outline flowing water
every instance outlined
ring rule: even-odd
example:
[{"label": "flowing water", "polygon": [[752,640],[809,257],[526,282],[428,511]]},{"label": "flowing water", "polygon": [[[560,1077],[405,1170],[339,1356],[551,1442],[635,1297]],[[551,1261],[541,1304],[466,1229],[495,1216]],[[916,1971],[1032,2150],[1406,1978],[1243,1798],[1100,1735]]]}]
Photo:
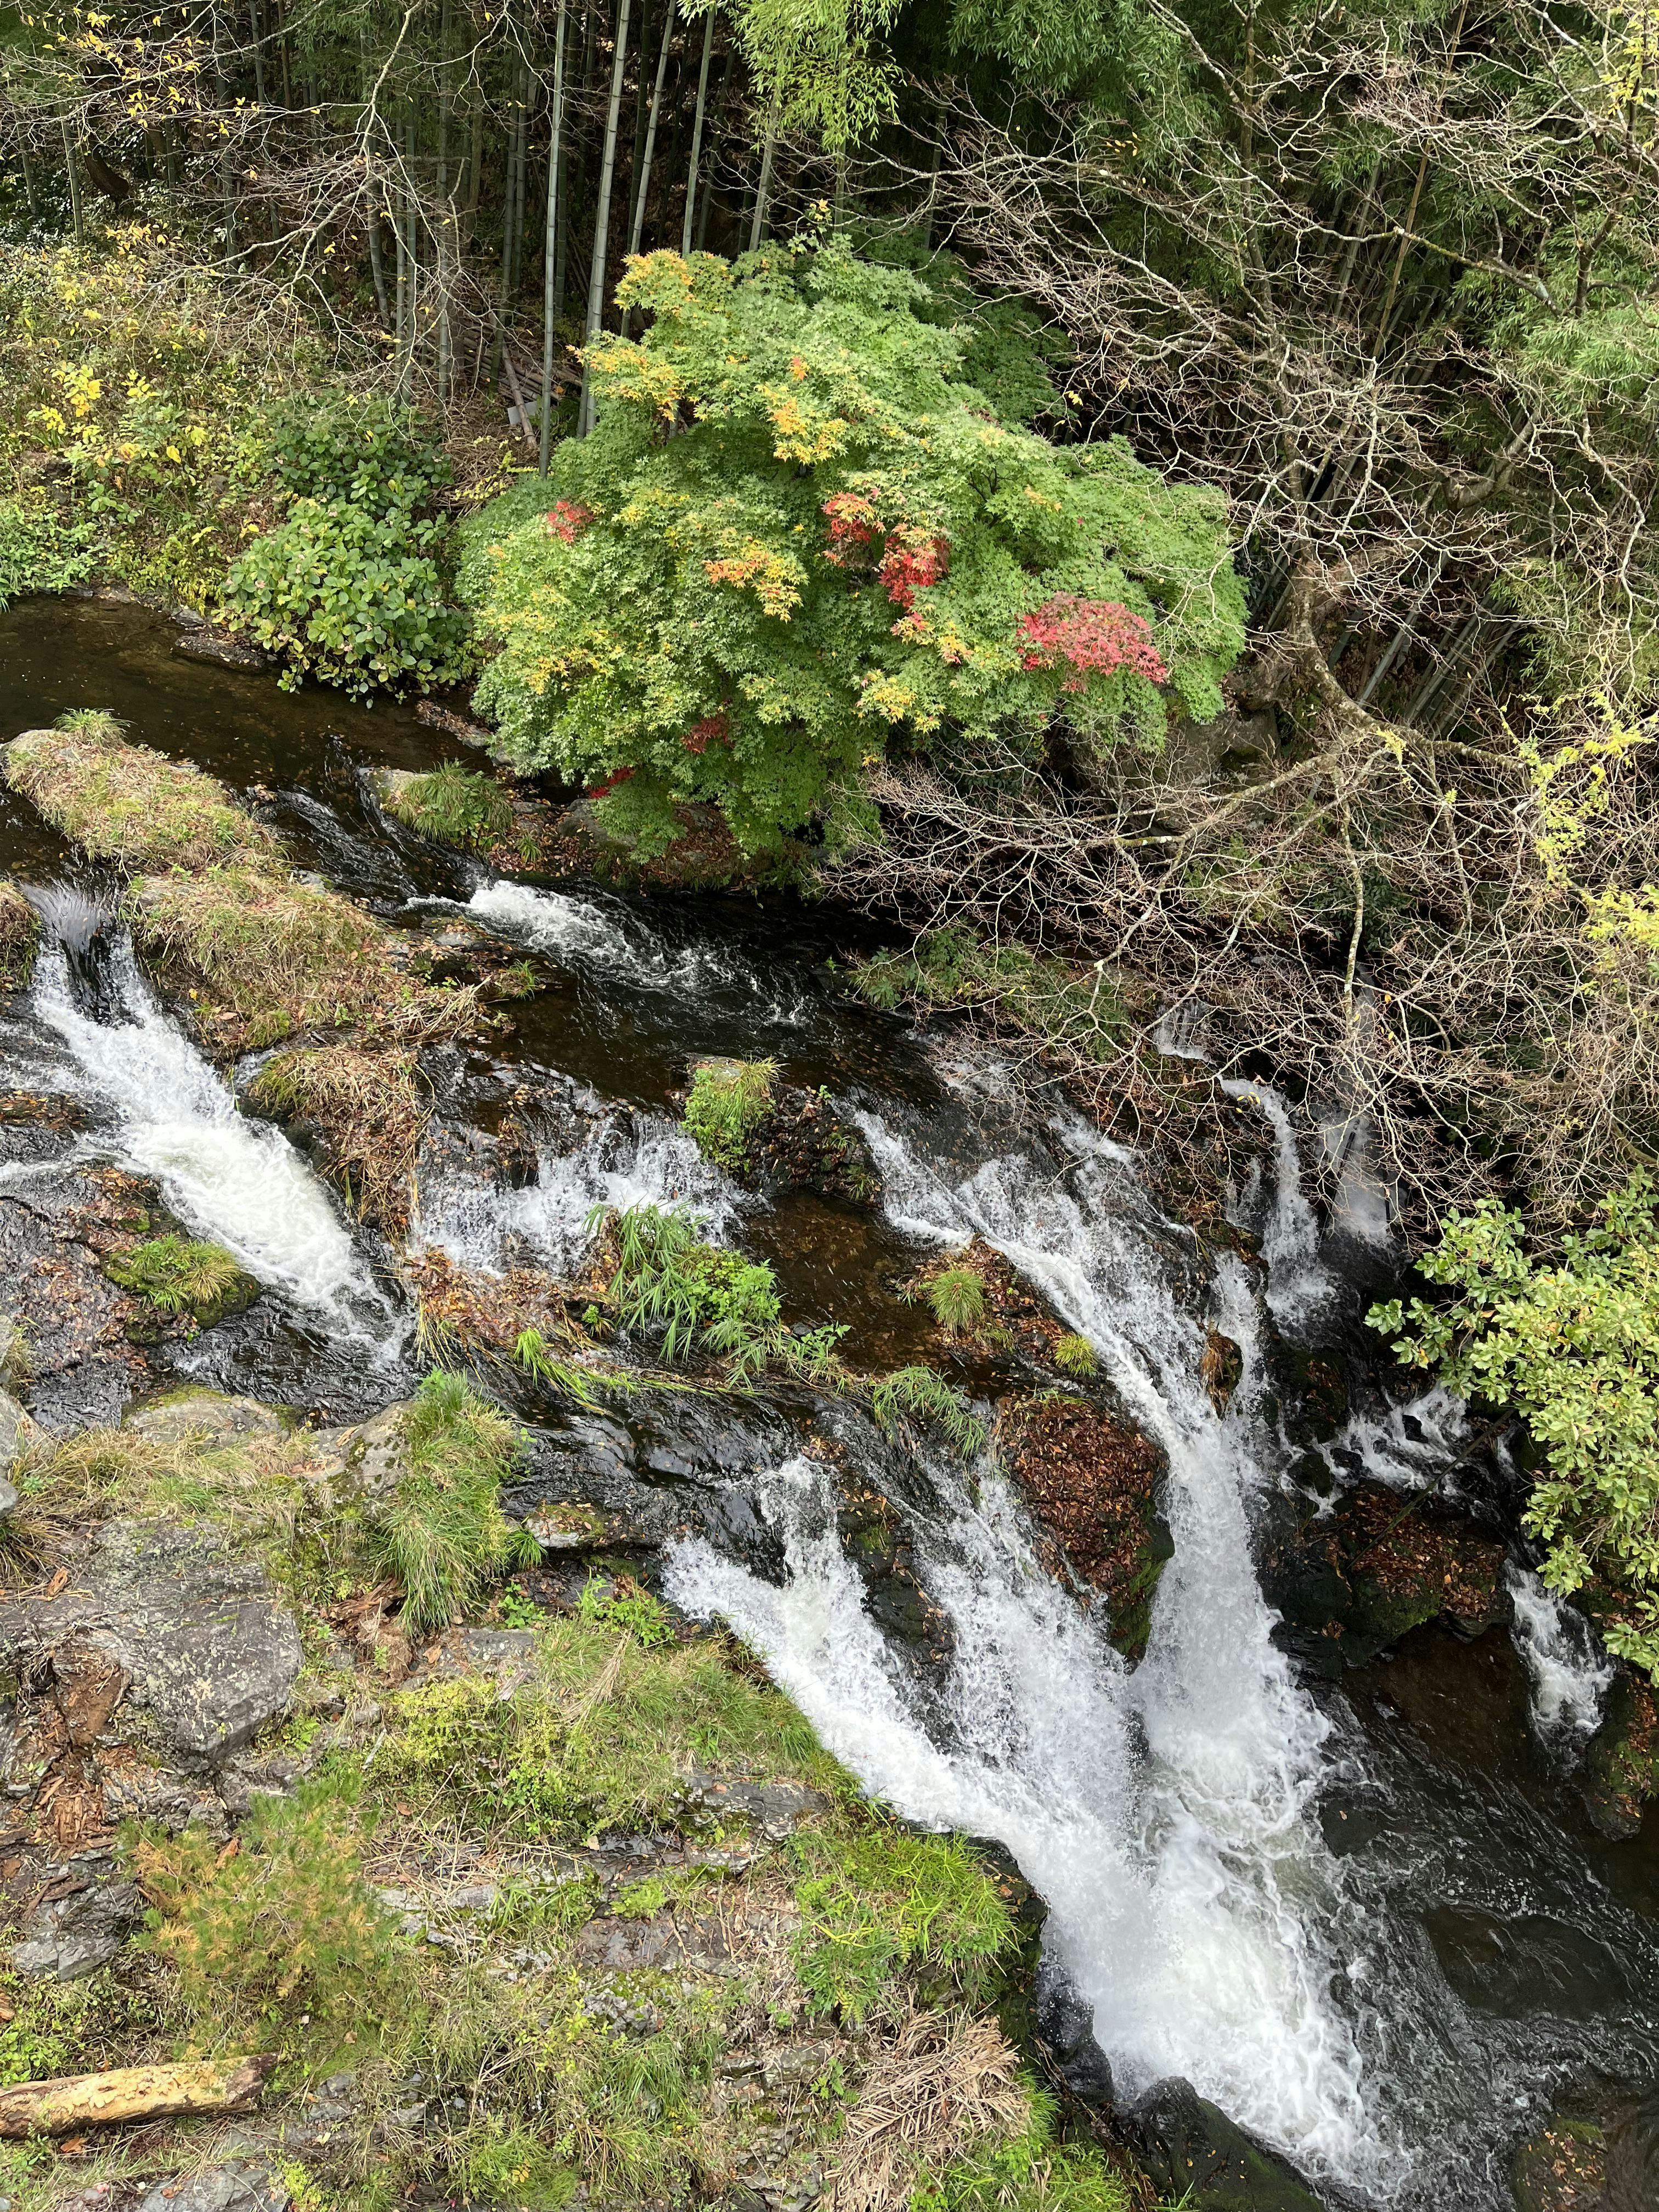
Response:
[{"label": "flowing water", "polygon": [[[1271,1164],[1237,1206],[1259,1235],[1263,1265],[1212,1258],[1154,1202],[1129,1155],[1073,1116],[1024,1103],[992,1062],[950,1059],[845,998],[830,965],[852,933],[776,899],[640,900],[586,884],[523,884],[424,845],[379,813],[365,772],[431,764],[455,751],[398,710],[365,711],[172,661],[163,626],[130,608],[26,603],[0,618],[0,737],[75,704],[109,704],[149,743],[201,762],[254,801],[307,866],[406,929],[461,914],[532,956],[545,988],[514,1008],[514,1034],[430,1058],[441,1137],[423,1157],[413,1238],[477,1270],[579,1266],[594,1208],[647,1200],[688,1206],[710,1235],[774,1262],[791,1321],[849,1322],[848,1356],[872,1365],[911,1356],[922,1323],[896,1293],[921,1256],[984,1237],[1095,1347],[1105,1378],[1168,1457],[1164,1508],[1172,1540],[1142,1660],[1131,1668],[1042,1565],[1023,1504],[992,1468],[895,1448],[846,1402],[789,1415],[696,1413],[711,1505],[666,1558],[665,1587],[686,1612],[731,1620],[860,1780],[915,1820],[998,1840],[1045,1900],[1049,1966],[1085,2000],[1123,2100],[1176,2074],[1291,2160],[1334,2206],[1503,2212],[1510,2156],[1563,2094],[1598,2081],[1626,2085],[1638,2165],[1653,2155],[1652,2083],[1659,2071],[1659,1833],[1611,1845],[1589,1826],[1575,1780],[1607,1681],[1589,1638],[1516,1555],[1507,1574],[1514,1625],[1468,1644],[1432,1628],[1334,1686],[1284,1650],[1253,1562],[1262,1513],[1317,1467],[1323,1488],[1366,1478],[1413,1494],[1482,1495],[1492,1480],[1462,1408],[1439,1391],[1401,1397],[1370,1361],[1343,1413],[1312,1438],[1286,1431],[1284,1363],[1310,1353],[1356,1372],[1358,1295],[1326,1249],[1285,1103],[1261,1085],[1234,1087],[1261,1115]],[[188,1370],[325,1412],[385,1402],[408,1385],[409,1319],[388,1254],[346,1215],[281,1132],[246,1114],[139,971],[107,902],[29,809],[0,800],[0,866],[36,890],[52,942],[0,1036],[9,1084],[76,1098],[87,1122],[58,1157],[19,1149],[0,1183],[107,1159],[151,1179],[181,1222],[229,1247],[266,1289],[257,1310],[175,1355]],[[792,1081],[829,1087],[856,1117],[884,1179],[880,1217],[810,1199],[761,1204],[707,1166],[674,1118],[690,1056],[770,1054]],[[951,1630],[944,1666],[928,1667],[884,1619],[839,1539],[831,1472],[810,1431],[828,1436],[907,1521],[917,1576]],[[507,1180],[475,1136],[510,1109],[525,1121],[532,1166]],[[1201,1379],[1210,1331],[1239,1346],[1243,1376],[1221,1411]],[[621,1449],[622,1429],[544,1430],[526,1402],[538,1451]],[[1347,1225],[1376,1245],[1387,1219],[1374,1206]]]}]

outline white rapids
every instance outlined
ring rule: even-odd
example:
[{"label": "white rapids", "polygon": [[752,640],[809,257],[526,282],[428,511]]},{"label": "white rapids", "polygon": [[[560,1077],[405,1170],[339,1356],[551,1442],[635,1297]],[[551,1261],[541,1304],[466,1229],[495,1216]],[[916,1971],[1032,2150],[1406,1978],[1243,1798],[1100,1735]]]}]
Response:
[{"label": "white rapids", "polygon": [[1613,1680],[1614,1668],[1601,1652],[1584,1617],[1561,1601],[1531,1570],[1510,1563],[1505,1578],[1514,1606],[1512,1635],[1530,1680],[1532,1723],[1542,1740],[1565,1751],[1581,1746],[1599,1725],[1603,1699]]},{"label": "white rapids", "polygon": [[74,1056],[77,1087],[112,1110],[118,1121],[114,1147],[124,1166],[158,1181],[170,1206],[194,1232],[225,1246],[252,1275],[348,1334],[377,1340],[388,1328],[388,1309],[369,1278],[348,1231],[321,1185],[278,1129],[243,1117],[226,1085],[155,1000],[124,938],[111,956],[111,977],[123,1018],[106,1024],[94,1019],[75,1002],[64,949],[50,941],[42,946],[33,989],[33,1010]]},{"label": "white rapids", "polygon": [[[1340,1880],[1312,1813],[1330,1728],[1270,1638],[1273,1621],[1251,1565],[1249,1497],[1263,1475],[1252,1438],[1249,1376],[1223,1417],[1199,1382],[1204,1328],[1184,1313],[1158,1260],[1146,1203],[1121,1152],[1077,1124],[1055,1127],[1070,1158],[1047,1173],[1023,1153],[993,1158],[959,1182],[930,1168],[877,1118],[862,1116],[896,1224],[949,1244],[981,1234],[1046,1291],[1068,1323],[1089,1338],[1127,1404],[1170,1454],[1166,1506],[1176,1548],[1157,1589],[1146,1656],[1131,1672],[1036,1562],[1022,1515],[999,1480],[934,1469],[945,1510],[912,1529],[920,1571],[955,1630],[945,1747],[924,1726],[836,1541],[823,1469],[798,1459],[770,1478],[770,1510],[785,1543],[789,1580],[777,1589],[696,1539],[679,1547],[666,1585],[688,1612],[723,1615],[757,1648],[844,1764],[911,1818],[1001,1840],[1049,1905],[1048,1943],[1093,2009],[1095,2033],[1127,2093],[1177,2075],[1318,2175],[1389,2194],[1411,2162],[1378,2115],[1360,2047],[1331,1992],[1334,1976],[1365,1980],[1364,1933],[1344,1927]],[[1243,1271],[1229,1262],[1218,1279],[1216,1321],[1251,1354],[1255,1313]]]}]

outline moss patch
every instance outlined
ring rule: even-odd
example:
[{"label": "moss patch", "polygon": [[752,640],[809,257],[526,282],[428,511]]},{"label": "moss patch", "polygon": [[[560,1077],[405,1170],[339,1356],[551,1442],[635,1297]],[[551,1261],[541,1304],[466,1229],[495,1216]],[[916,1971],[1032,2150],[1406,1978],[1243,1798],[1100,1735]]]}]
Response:
[{"label": "moss patch", "polygon": [[37,913],[14,884],[0,880],[0,991],[15,991],[26,988],[32,982],[41,930]]},{"label": "moss patch", "polygon": [[1585,1775],[1586,1794],[1591,1815],[1603,1832],[1622,1840],[1635,1836],[1641,1827],[1645,1805],[1659,1794],[1659,1700],[1651,1686],[1626,1670],[1621,1674],[1609,1696],[1603,1722],[1587,1753]]},{"label": "moss patch", "polygon": [[281,862],[276,840],[237,805],[220,782],[190,763],[173,762],[147,747],[126,743],[112,718],[81,717],[76,726],[26,731],[4,749],[4,772],[9,787],[31,800],[48,822],[89,854],[134,872],[180,867],[194,871],[230,862],[269,866]]},{"label": "moss patch", "polygon": [[192,1319],[198,1325],[208,1326],[228,1312],[241,1310],[258,1295],[258,1285],[225,1249],[171,1233],[113,1251],[104,1261],[104,1272],[116,1285],[134,1293],[164,1316]]},{"label": "moss patch", "polygon": [[1043,1527],[1061,1547],[1072,1570],[1103,1598],[1113,1641],[1129,1656],[1139,1656],[1147,1639],[1152,1594],[1172,1547],[1158,1516],[1157,1492],[1165,1465],[1163,1451],[1142,1432],[1091,1401],[1055,1395],[1004,1402],[996,1433],[1003,1464],[1027,1496]]},{"label": "moss patch", "polygon": [[374,1053],[339,1046],[282,1054],[267,1062],[248,1086],[247,1099],[256,1109],[289,1124],[304,1122],[316,1132],[325,1170],[347,1195],[361,1218],[392,1234],[406,1231],[410,1215],[416,1157],[430,1106],[417,1079],[415,1055],[396,1050]]}]

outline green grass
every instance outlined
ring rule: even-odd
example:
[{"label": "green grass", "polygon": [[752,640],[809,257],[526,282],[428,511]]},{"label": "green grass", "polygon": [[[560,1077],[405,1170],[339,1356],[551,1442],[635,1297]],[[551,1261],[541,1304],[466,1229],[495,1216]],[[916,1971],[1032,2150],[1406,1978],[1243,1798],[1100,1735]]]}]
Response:
[{"label": "green grass", "polygon": [[53,730],[26,732],[6,749],[3,769],[9,786],[31,800],[48,822],[90,854],[132,871],[180,868],[193,872],[229,861],[268,864],[280,857],[275,839],[233,801],[222,785],[190,763],[172,761],[149,748],[124,742],[118,720],[102,709],[80,709],[63,716]]},{"label": "green grass", "polygon": [[1058,2141],[1058,2113],[1052,2100],[1035,2088],[1030,2094],[1030,2123],[1022,2134],[981,2142],[939,2166],[923,2166],[909,2197],[908,2212],[1135,2212],[1139,2200],[1122,2175],[1092,2144]]},{"label": "green grass", "polygon": [[692,1767],[805,1779],[823,1789],[844,1789],[845,1778],[818,1747],[807,1722],[781,1695],[737,1674],[712,1639],[648,1646],[615,1624],[560,1615],[537,1627],[533,1669],[505,1701],[492,1681],[465,1678],[394,1694],[387,1702],[392,1725],[370,1771],[370,1786],[385,1802],[421,1808],[424,1819],[468,1834],[580,1841],[599,1828],[648,1826],[676,1817],[686,1774]]},{"label": "green grass", "polygon": [[481,854],[485,853],[512,830],[513,811],[509,795],[495,776],[451,762],[414,779],[385,799],[386,811],[420,834],[438,842]]},{"label": "green grass", "polygon": [[532,1537],[507,1522],[498,1504],[501,1482],[519,1457],[520,1438],[512,1423],[478,1396],[464,1377],[439,1371],[426,1377],[403,1419],[408,1468],[392,1496],[375,1509],[366,1527],[366,1540],[374,1565],[396,1579],[404,1590],[404,1618],[417,1631],[439,1629],[475,1604],[483,1589],[509,1565],[540,1558]]},{"label": "green grass", "polygon": [[1064,1372],[1079,1377],[1095,1374],[1098,1366],[1097,1354],[1088,1339],[1079,1334],[1067,1333],[1055,1341],[1053,1354],[1055,1364]]},{"label": "green grass", "polygon": [[936,1321],[953,1334],[973,1328],[983,1317],[986,1306],[986,1284],[979,1272],[969,1265],[951,1266],[933,1279],[928,1288],[928,1299]]},{"label": "green grass", "polygon": [[[665,1358],[681,1361],[699,1352],[731,1361],[737,1380],[762,1369],[783,1335],[776,1279],[770,1267],[702,1242],[690,1216],[652,1206],[635,1206],[609,1216],[617,1246],[617,1266],[607,1291],[624,1328],[660,1337]],[[600,1209],[593,1218],[594,1224],[608,1218]]]},{"label": "green grass", "polygon": [[707,1159],[729,1170],[739,1170],[747,1164],[752,1140],[771,1115],[777,1066],[774,1060],[714,1060],[699,1062],[692,1069],[690,1095],[683,1115],[685,1127]]},{"label": "green grass", "polygon": [[915,1364],[896,1370],[872,1383],[870,1407],[879,1425],[890,1431],[908,1419],[937,1426],[963,1455],[970,1458],[984,1446],[987,1433],[984,1424],[969,1408],[961,1395],[935,1370]]},{"label": "green grass", "polygon": [[251,1286],[251,1280],[232,1254],[217,1245],[169,1234],[111,1255],[104,1262],[104,1272],[112,1282],[140,1297],[161,1312],[173,1316],[188,1312],[200,1323],[216,1320],[233,1297]]},{"label": "green grass", "polygon": [[675,1632],[667,1607],[629,1577],[610,1577],[591,1575],[578,1600],[578,1617],[593,1625],[627,1630],[646,1649],[673,1642]]},{"label": "green grass", "polygon": [[795,1896],[805,1923],[794,1943],[797,1973],[815,2013],[834,2013],[855,2024],[864,2019],[908,1968],[949,1983],[954,1995],[970,2002],[982,1997],[997,1963],[1011,1954],[1018,1936],[1012,1912],[993,1877],[969,1846],[956,1837],[915,1833],[882,1821],[836,1832],[812,1832],[796,1837],[791,1846],[797,1869]]}]

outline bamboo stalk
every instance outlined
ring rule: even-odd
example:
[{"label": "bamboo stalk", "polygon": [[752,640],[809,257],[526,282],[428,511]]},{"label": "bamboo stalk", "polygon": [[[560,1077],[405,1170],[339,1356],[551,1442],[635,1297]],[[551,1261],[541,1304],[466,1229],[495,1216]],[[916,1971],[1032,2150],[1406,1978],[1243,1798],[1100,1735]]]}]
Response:
[{"label": "bamboo stalk", "polygon": [[[586,346],[591,349],[597,339],[602,325],[610,215],[614,180],[617,144],[631,0],[620,0],[619,13],[596,215],[586,331]],[[586,436],[592,428],[594,415],[591,368],[585,361],[579,419],[579,435]]]},{"label": "bamboo stalk", "polygon": [[682,235],[682,254],[688,258],[692,251],[694,212],[696,200],[699,167],[706,112],[708,83],[711,60],[715,10],[711,3],[707,13],[696,97]]},{"label": "bamboo stalk", "polygon": [[562,135],[564,94],[564,69],[567,27],[567,0],[558,0],[544,236],[543,356],[538,454],[540,476],[546,477],[550,459],[551,406],[556,307],[558,190],[562,162]]}]

